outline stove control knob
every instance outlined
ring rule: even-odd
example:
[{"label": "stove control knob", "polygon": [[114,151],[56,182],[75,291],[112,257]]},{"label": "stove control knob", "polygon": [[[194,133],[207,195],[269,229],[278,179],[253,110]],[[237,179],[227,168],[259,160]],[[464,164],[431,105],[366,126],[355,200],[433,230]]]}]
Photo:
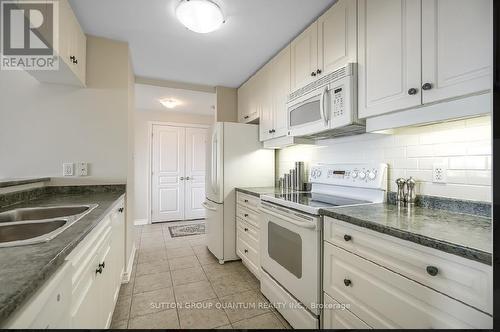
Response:
[{"label": "stove control knob", "polygon": [[359,177],[362,181],[363,180],[366,178],[366,173],[362,171],[362,172],[359,173]]},{"label": "stove control knob", "polygon": [[368,174],[368,178],[371,180],[374,180],[376,177],[376,173],[374,171],[370,171]]},{"label": "stove control knob", "polygon": [[357,171],[353,171],[351,174],[352,178],[354,179],[358,177],[358,172]]},{"label": "stove control knob", "polygon": [[320,177],[322,173],[323,172],[319,169],[317,169],[316,173],[316,177]]}]

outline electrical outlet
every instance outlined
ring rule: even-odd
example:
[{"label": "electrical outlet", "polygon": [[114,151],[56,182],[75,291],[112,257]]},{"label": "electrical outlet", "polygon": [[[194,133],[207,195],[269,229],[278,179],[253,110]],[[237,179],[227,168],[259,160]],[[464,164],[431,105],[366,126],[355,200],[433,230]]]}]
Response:
[{"label": "electrical outlet", "polygon": [[446,173],[447,173],[446,165],[444,164],[434,164],[433,167],[433,171],[432,175],[433,179],[433,183],[446,183],[447,179]]},{"label": "electrical outlet", "polygon": [[72,163],[63,163],[63,176],[73,176],[74,174],[74,164]]},{"label": "electrical outlet", "polygon": [[88,176],[88,163],[84,162],[79,162],[78,165],[78,175],[81,176]]}]

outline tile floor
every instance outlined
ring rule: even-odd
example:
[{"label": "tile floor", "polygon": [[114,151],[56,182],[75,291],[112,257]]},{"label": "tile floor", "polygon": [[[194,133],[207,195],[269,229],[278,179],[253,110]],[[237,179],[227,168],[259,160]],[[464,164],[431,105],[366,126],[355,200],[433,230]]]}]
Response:
[{"label": "tile floor", "polygon": [[[179,238],[171,238],[167,228],[171,223],[138,226],[139,248],[137,250],[130,282],[122,285],[110,328],[149,329],[171,329],[178,328],[193,329],[200,328],[277,329],[291,328],[288,324],[260,292],[259,281],[246,268],[241,262],[232,262],[221,265],[207,249],[205,235],[197,235]],[[184,221],[174,224],[185,224]]]}]

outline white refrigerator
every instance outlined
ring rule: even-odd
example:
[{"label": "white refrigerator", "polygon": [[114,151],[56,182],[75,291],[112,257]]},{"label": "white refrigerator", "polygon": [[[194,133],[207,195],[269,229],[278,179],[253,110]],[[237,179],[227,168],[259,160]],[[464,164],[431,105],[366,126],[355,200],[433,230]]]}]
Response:
[{"label": "white refrigerator", "polygon": [[268,150],[263,148],[258,136],[258,125],[224,122],[216,122],[210,130],[207,141],[206,199],[203,205],[206,210],[206,227],[208,248],[217,258],[221,264],[227,261],[239,259],[236,253],[236,187],[265,187],[274,186],[275,162],[275,150]]}]

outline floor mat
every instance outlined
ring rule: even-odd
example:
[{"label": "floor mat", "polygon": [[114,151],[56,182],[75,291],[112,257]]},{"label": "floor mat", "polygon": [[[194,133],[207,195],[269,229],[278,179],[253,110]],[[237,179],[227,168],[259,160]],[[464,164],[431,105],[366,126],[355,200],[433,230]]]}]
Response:
[{"label": "floor mat", "polygon": [[186,225],[168,226],[168,229],[170,234],[172,238],[188,236],[192,235],[196,235],[205,234],[205,225],[204,221],[199,223]]}]

